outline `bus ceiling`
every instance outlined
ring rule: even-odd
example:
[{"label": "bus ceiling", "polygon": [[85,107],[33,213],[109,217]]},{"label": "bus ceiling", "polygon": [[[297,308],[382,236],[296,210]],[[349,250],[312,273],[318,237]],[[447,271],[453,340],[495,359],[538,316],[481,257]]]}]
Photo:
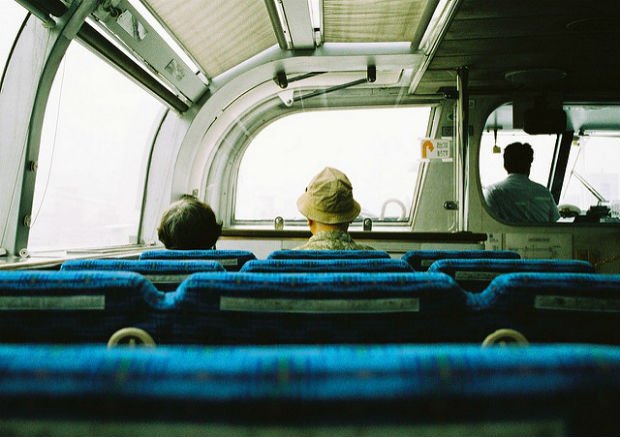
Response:
[{"label": "bus ceiling", "polygon": [[[320,71],[364,71],[372,64],[378,71],[411,69],[409,94],[432,95],[455,86],[456,70],[462,66],[470,66],[469,94],[527,93],[542,86],[560,93],[601,98],[620,95],[620,82],[608,72],[620,69],[619,53],[610,53],[610,40],[619,38],[619,3],[613,0],[602,0],[592,4],[574,3],[569,9],[559,0],[546,3],[535,16],[530,13],[532,2],[499,8],[479,0],[392,1],[389,6],[379,2],[356,3],[339,0],[283,0],[210,2],[197,10],[188,2],[172,2],[164,0],[104,0],[98,2],[80,37],[177,111],[184,112],[196,103],[202,103],[234,78],[250,71],[266,80],[284,74],[288,77]],[[74,2],[54,0],[17,0],[49,26],[53,26]],[[596,80],[590,80],[595,64],[597,68]],[[290,62],[295,57],[303,58],[303,62]],[[104,44],[119,48],[120,54]],[[557,80],[547,81],[551,73]],[[548,17],[556,17],[550,26]],[[319,58],[330,58],[323,64]]]},{"label": "bus ceiling", "polygon": [[[191,2],[177,3],[163,1],[106,0],[94,3],[92,13],[77,36],[156,95],[176,111],[184,112],[198,102],[202,102],[234,78],[249,71],[274,78],[281,72],[289,76],[320,71],[348,72],[364,70],[373,66],[379,71],[394,71],[411,70],[409,92],[413,94],[424,74],[461,1],[439,0],[420,1],[413,4],[406,0],[395,1],[389,8],[373,3],[362,5],[333,0],[302,2],[289,0],[257,2],[213,2],[198,10],[191,7]],[[18,0],[49,27],[62,20],[68,9],[84,1]],[[370,23],[374,31],[358,30]],[[255,69],[261,65],[269,65],[268,71]],[[290,62],[295,57],[304,58],[302,62]]]}]

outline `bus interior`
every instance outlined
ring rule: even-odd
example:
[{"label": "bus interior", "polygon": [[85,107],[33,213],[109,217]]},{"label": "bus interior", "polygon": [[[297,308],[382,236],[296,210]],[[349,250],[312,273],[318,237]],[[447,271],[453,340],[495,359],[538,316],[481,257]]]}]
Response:
[{"label": "bus interior", "polygon": [[[618,435],[620,429],[620,296],[620,3],[616,0],[379,0],[0,0],[0,380],[0,435]],[[312,237],[307,220],[295,205],[311,178],[327,165],[345,172],[362,210],[348,228],[354,241],[373,247],[376,253],[309,253],[304,261],[294,249]],[[529,143],[534,153],[529,179],[547,188],[561,218],[546,222],[510,221],[499,216],[486,199],[486,190],[506,177],[503,151],[513,142]],[[166,250],[157,235],[162,212],[185,195],[210,204],[223,228],[215,248],[195,254]]]}]

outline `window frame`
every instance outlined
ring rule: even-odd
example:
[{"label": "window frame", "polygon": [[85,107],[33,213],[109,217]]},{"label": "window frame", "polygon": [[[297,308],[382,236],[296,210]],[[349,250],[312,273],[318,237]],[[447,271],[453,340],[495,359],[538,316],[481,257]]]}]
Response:
[{"label": "window frame", "polygon": [[[363,109],[395,108],[394,104],[387,103],[371,104],[367,103],[357,106],[350,103],[343,105],[330,101],[330,106],[309,106],[279,112],[270,118],[253,130],[246,136],[241,146],[230,156],[234,156],[227,178],[230,193],[228,195],[229,224],[224,229],[274,229],[274,221],[269,219],[239,219],[235,217],[239,171],[245,153],[256,136],[266,128],[281,119],[301,112],[328,111],[341,111]],[[415,178],[415,187],[411,195],[411,203],[409,207],[409,215],[406,221],[373,221],[373,231],[378,230],[386,232],[397,231],[410,231],[415,217],[416,205],[419,200],[421,189],[420,185],[423,175],[423,162],[419,162],[420,167]],[[428,138],[432,136],[436,130],[441,112],[441,104],[435,100],[431,101],[427,99],[417,99],[397,105],[400,107],[429,107],[429,114],[424,135]],[[307,222],[305,218],[285,219],[285,230],[296,231],[307,229]],[[350,230],[362,230],[363,220],[358,217],[351,224]]]},{"label": "window frame", "polygon": [[[569,117],[565,131],[557,134],[548,178],[546,186],[559,206],[565,189],[566,175],[571,154],[571,144],[577,129],[572,124]],[[546,224],[534,223],[517,223],[507,222],[495,216],[489,207],[484,197],[484,189],[481,176],[480,155],[482,151],[482,137],[492,130],[491,116],[503,106],[509,105],[511,109],[511,116],[514,109],[514,101],[510,100],[499,103],[492,108],[486,116],[483,131],[480,136],[477,161],[478,172],[476,176],[479,182],[480,197],[483,210],[494,220],[505,225],[520,227],[561,226],[572,225],[585,226],[605,226],[614,225],[618,227],[618,223],[581,221],[577,222],[562,221],[562,217],[556,222]],[[593,106],[597,107],[618,106],[616,102],[598,102],[566,101],[561,104],[566,112],[566,107],[584,107]],[[500,124],[496,118],[495,124],[509,125],[508,129],[512,129],[512,119],[507,124],[505,119]],[[527,135],[536,136],[523,132]]]}]

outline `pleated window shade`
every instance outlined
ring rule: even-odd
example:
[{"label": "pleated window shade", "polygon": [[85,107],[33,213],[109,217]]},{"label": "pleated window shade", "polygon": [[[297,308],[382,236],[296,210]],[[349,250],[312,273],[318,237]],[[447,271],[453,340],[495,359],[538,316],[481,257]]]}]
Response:
[{"label": "pleated window shade", "polygon": [[323,0],[324,42],[408,42],[412,41],[427,2],[426,0]]},{"label": "pleated window shade", "polygon": [[249,0],[149,0],[148,3],[153,11],[170,30],[176,38],[193,56],[210,78],[216,76],[277,43],[268,13],[263,1]]},{"label": "pleated window shade", "polygon": [[[257,0],[148,0],[151,9],[171,31],[177,39],[193,56],[209,77],[214,77],[277,43],[270,19],[264,2]],[[413,38],[428,0],[323,0],[324,42],[411,42]]]}]

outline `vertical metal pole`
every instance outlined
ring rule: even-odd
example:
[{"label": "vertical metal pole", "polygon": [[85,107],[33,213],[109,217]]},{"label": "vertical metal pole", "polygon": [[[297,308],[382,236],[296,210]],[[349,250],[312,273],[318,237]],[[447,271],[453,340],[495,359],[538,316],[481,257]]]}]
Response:
[{"label": "vertical metal pole", "polygon": [[464,66],[457,69],[457,89],[458,93],[457,112],[457,124],[456,128],[457,134],[457,152],[460,159],[460,169],[461,174],[456,177],[460,177],[458,186],[459,204],[458,227],[458,232],[464,232],[468,231],[469,172],[469,156],[468,152],[469,118],[468,67]]}]

